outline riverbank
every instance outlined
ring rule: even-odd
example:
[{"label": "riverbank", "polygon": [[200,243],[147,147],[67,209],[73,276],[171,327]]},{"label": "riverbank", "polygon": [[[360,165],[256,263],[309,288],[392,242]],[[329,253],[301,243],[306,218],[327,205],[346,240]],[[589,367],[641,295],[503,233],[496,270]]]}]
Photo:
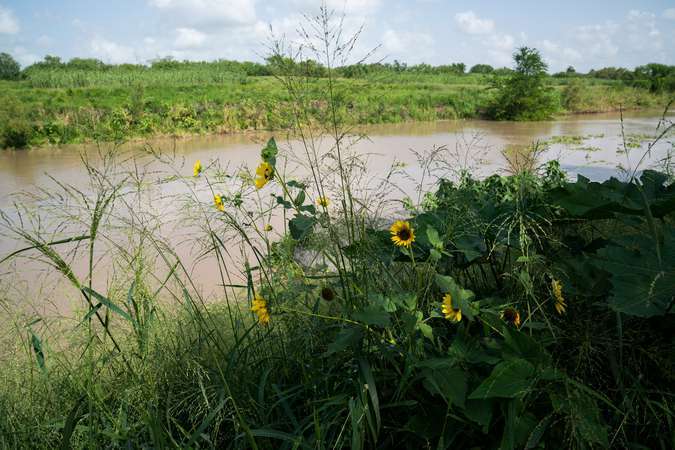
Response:
[{"label": "riverbank", "polygon": [[[0,83],[0,146],[17,148],[105,141],[144,139],[157,137],[229,134],[263,130],[270,131],[290,129],[293,125],[295,99],[272,77],[224,77],[217,82],[192,84],[180,79],[174,83],[168,82],[98,85],[84,87],[50,88],[36,87],[28,81]],[[342,102],[337,110],[337,120],[346,125],[416,122],[457,119],[482,118],[494,94],[489,86],[487,77],[480,75],[466,75],[454,77],[418,76],[414,79],[385,77],[366,79],[337,79],[335,86],[336,93],[351,100]],[[666,104],[667,96],[615,83],[600,83],[595,80],[583,80],[571,85],[551,78],[561,114],[601,112],[658,108]],[[307,108],[306,120],[321,122],[327,113],[327,105],[320,99],[326,87],[326,79],[309,79],[305,101]]]}]

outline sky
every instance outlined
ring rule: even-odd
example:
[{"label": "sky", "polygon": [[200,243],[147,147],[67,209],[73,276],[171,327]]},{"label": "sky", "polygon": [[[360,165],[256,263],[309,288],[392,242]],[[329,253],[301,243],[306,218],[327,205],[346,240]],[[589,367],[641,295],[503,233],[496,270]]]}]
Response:
[{"label": "sky", "polygon": [[[510,66],[513,51],[521,45],[540,49],[552,73],[572,66],[580,71],[609,66],[633,67],[651,62],[675,65],[675,1],[522,0],[518,2],[501,0],[444,1],[440,0],[325,0],[328,8],[345,14],[344,27],[347,33],[364,28],[352,55],[354,63],[377,48],[369,61],[445,64],[462,61],[469,67],[480,62],[497,66]],[[271,29],[276,37],[285,36],[289,42],[296,41],[298,25],[306,23],[305,14],[317,15],[320,0],[0,0],[0,52],[11,53],[24,67],[48,55],[59,56],[66,60],[75,57],[95,57],[109,63],[145,63],[160,57],[195,60],[231,59],[261,61],[267,53]]]}]

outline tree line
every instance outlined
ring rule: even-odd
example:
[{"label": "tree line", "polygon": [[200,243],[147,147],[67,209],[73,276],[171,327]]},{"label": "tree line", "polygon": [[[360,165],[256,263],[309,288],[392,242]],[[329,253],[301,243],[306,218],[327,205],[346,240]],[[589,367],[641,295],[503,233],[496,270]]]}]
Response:
[{"label": "tree line", "polygon": [[[262,62],[240,61],[221,59],[213,61],[179,61],[169,57],[155,59],[146,64],[108,64],[96,58],[75,58],[65,61],[57,56],[47,55],[42,60],[28,66],[22,70],[18,62],[9,53],[0,53],[0,80],[18,80],[30,78],[33,73],[48,70],[110,71],[194,70],[199,69],[208,69],[242,74],[248,76],[270,76],[280,72],[291,72],[316,77],[327,77],[327,68],[314,60],[297,61],[278,57],[271,57]],[[382,74],[464,75],[473,74],[500,76],[512,76],[514,69],[506,67],[494,67],[488,64],[477,64],[470,67],[463,63],[453,63],[434,66],[426,63],[410,65],[395,59],[393,62],[361,63],[339,67],[335,69],[338,76],[349,78],[362,78],[373,75]],[[549,75],[556,78],[587,78],[619,81],[631,86],[648,89],[653,92],[675,92],[675,66],[655,63],[639,66],[632,70],[620,67],[606,67],[598,69],[592,69],[586,73],[577,72],[572,65],[565,70]]]}]

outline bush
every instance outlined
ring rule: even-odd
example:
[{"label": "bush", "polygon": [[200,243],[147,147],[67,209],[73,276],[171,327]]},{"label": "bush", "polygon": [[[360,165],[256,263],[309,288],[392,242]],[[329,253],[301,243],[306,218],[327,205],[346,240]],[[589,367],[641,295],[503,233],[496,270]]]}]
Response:
[{"label": "bush", "polygon": [[479,64],[472,66],[469,72],[471,73],[480,74],[489,74],[494,72],[494,68],[492,66],[485,64]]},{"label": "bush", "polygon": [[16,80],[20,79],[21,75],[21,69],[19,63],[10,55],[6,53],[0,53],[0,80]]},{"label": "bush", "polygon": [[497,95],[488,109],[488,114],[493,118],[499,120],[542,120],[550,118],[558,109],[558,102],[553,89],[546,85],[546,74],[547,66],[536,49],[521,47],[514,55],[515,69],[506,79],[497,77],[493,79],[493,85],[497,90]]},{"label": "bush", "polygon": [[28,147],[32,136],[32,127],[26,122],[19,119],[11,119],[5,124],[4,128],[0,132],[0,148],[11,148],[20,149]]}]

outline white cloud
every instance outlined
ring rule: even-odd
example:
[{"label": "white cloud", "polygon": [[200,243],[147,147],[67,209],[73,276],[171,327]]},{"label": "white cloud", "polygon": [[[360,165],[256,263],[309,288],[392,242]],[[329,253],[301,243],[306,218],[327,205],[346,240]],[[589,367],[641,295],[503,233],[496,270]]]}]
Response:
[{"label": "white cloud", "polygon": [[456,23],[463,32],[470,34],[488,34],[493,32],[495,27],[494,21],[489,19],[481,19],[472,11],[467,11],[465,12],[457,13],[454,17]]},{"label": "white cloud", "polygon": [[44,48],[53,45],[53,39],[50,37],[46,35],[40,35],[36,40],[36,44],[39,46]]},{"label": "white cloud", "polygon": [[675,8],[669,8],[665,10],[664,11],[662,15],[663,18],[668,19],[675,20]]},{"label": "white cloud", "polygon": [[619,51],[619,47],[614,43],[613,38],[619,28],[618,25],[610,21],[603,24],[588,25],[577,27],[574,34],[576,40],[582,47],[586,55],[604,61],[615,56]]},{"label": "white cloud", "polygon": [[501,66],[509,66],[512,62],[512,56],[515,44],[515,39],[510,34],[499,34],[495,33],[490,35],[483,41],[485,46],[487,47],[487,52],[492,63]]},{"label": "white cloud", "polygon": [[175,39],[174,44],[177,48],[184,49],[197,48],[202,46],[205,42],[207,38],[207,35],[197,30],[190,28],[179,28],[176,30],[177,34]]},{"label": "white cloud", "polygon": [[425,33],[405,32],[398,32],[389,28],[381,37],[382,47],[385,52],[389,53],[391,57],[413,63],[423,62],[424,58],[430,58],[434,53],[434,48],[435,42],[432,36]]},{"label": "white cloud", "polygon": [[116,64],[137,62],[136,54],[133,48],[110,41],[103,38],[97,37],[90,42],[90,50],[94,56],[106,62]]},{"label": "white cloud", "polygon": [[19,32],[20,26],[18,20],[14,15],[12,11],[6,8],[0,6],[0,34],[15,34]]},{"label": "white cloud", "polygon": [[210,27],[241,25],[253,24],[256,20],[255,0],[230,0],[226,1],[220,0],[149,0],[150,4],[169,16],[171,20],[183,25]]},{"label": "white cloud", "polygon": [[581,53],[570,47],[566,47],[546,39],[537,44],[541,51],[545,61],[549,64],[550,71],[555,72],[563,70],[571,65],[576,64],[582,59]]},{"label": "white cloud", "polygon": [[[349,16],[364,16],[372,14],[377,11],[382,3],[382,0],[326,0],[326,5],[329,10],[332,10],[339,14],[344,13]],[[312,14],[316,13],[321,2],[314,0],[293,0],[292,4],[306,13]]]},{"label": "white cloud", "polygon": [[36,55],[32,53],[22,46],[18,46],[13,49],[13,55],[20,64],[25,67],[34,63],[41,59]]}]

